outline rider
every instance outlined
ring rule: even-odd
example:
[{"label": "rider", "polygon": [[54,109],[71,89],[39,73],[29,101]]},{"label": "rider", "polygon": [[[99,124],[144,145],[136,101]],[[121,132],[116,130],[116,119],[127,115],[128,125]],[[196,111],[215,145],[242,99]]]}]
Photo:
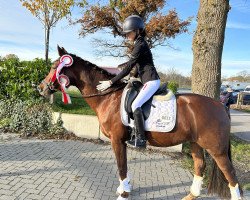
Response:
[{"label": "rider", "polygon": [[140,16],[135,15],[131,15],[124,20],[123,27],[123,32],[128,40],[134,43],[134,47],[130,57],[129,61],[124,63],[118,66],[124,68],[120,73],[110,80],[106,81],[100,81],[100,84],[96,86],[98,90],[103,91],[110,87],[113,84],[124,77],[129,74],[133,67],[136,66],[137,68],[138,74],[143,84],[143,86],[138,95],[132,104],[132,108],[135,126],[135,138],[131,138],[131,140],[127,141],[127,144],[134,146],[132,147],[145,148],[146,146],[146,140],[144,130],[144,119],[141,107],[146,101],[150,99],[152,95],[156,92],[160,85],[160,79],[155,67],[154,66],[152,54],[148,45],[145,39],[146,33],[144,23]]}]

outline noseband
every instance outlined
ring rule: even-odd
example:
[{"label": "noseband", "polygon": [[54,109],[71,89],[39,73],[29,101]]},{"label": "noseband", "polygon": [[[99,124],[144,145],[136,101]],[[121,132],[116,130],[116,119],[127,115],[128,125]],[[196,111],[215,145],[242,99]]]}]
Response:
[{"label": "noseband", "polygon": [[53,92],[57,91],[54,89],[54,84],[50,79],[50,82],[46,82],[45,80],[46,79],[42,80],[43,85],[45,85],[44,91],[47,91],[48,90],[53,93]]}]

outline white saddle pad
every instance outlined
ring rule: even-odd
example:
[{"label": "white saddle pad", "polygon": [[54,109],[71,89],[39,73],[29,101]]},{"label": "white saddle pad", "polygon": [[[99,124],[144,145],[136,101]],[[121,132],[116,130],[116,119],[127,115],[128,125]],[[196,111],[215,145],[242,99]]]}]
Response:
[{"label": "white saddle pad", "polygon": [[[152,101],[151,111],[149,116],[147,120],[145,122],[145,130],[148,131],[166,132],[170,132],[175,126],[176,120],[176,100],[175,95],[171,92],[173,91],[169,91],[169,93],[165,96],[161,96],[159,95],[154,97]],[[128,115],[125,109],[124,105],[126,94],[129,89],[129,88],[126,87],[123,92],[121,101],[121,105],[120,110],[122,123],[126,126],[134,127],[134,122],[130,117],[130,120],[128,119]]]}]

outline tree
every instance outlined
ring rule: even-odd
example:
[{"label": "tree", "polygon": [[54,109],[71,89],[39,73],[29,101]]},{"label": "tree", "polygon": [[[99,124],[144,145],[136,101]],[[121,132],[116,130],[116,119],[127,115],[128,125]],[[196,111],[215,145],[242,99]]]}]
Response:
[{"label": "tree", "polygon": [[249,74],[247,70],[242,70],[244,71],[241,71],[237,73],[236,74],[236,75],[230,77],[226,80],[233,81],[246,82],[250,82],[250,72]]},{"label": "tree", "polygon": [[12,65],[15,67],[13,68],[18,67],[20,66],[19,63],[20,61],[17,55],[13,54],[8,54],[5,56],[1,58],[3,59],[0,59],[0,70],[6,68],[7,65]]},{"label": "tree", "polygon": [[219,99],[220,88],[221,82],[221,60],[223,48],[226,23],[227,19],[227,15],[230,9],[229,2],[228,0],[200,0],[200,6],[197,19],[198,23],[196,31],[194,36],[192,45],[193,49],[193,57],[194,55],[192,70],[192,90],[193,92],[217,99]]},{"label": "tree", "polygon": [[19,61],[19,59],[17,55],[13,54],[8,54],[3,58],[6,60],[10,59],[14,60]]},{"label": "tree", "polygon": [[[96,4],[98,5],[90,5],[84,8],[84,13],[81,19],[79,19],[74,23],[79,23],[81,26],[80,35],[84,37],[85,36],[96,32],[100,30],[105,30],[114,37],[118,36],[122,36],[122,22],[130,15],[134,14],[139,15],[143,19],[146,24],[147,38],[150,48],[153,48],[160,45],[163,46],[170,46],[167,42],[167,38],[173,38],[177,35],[187,31],[187,27],[190,23],[191,18],[182,21],[178,16],[175,10],[170,10],[166,15],[161,12],[167,2],[164,0],[131,0],[127,1],[117,0],[110,0],[104,5]],[[113,40],[109,41],[104,39],[96,39],[94,43],[98,47],[103,47],[105,51],[101,51],[102,56],[112,56],[118,57],[125,56],[124,47],[130,47],[130,44],[123,39],[114,41]]]},{"label": "tree", "polygon": [[45,57],[46,63],[48,63],[49,43],[50,36],[50,32],[53,27],[55,27],[56,23],[63,18],[71,14],[71,7],[75,5],[75,1],[73,0],[20,0],[21,3],[22,1],[22,5],[28,9],[32,14],[40,20],[44,27],[45,39]]},{"label": "tree", "polygon": [[163,73],[159,71],[158,73],[162,82],[174,82],[178,84],[178,87],[183,88],[190,88],[191,86],[191,78],[188,76],[184,76],[180,73],[174,68],[170,68],[165,72],[167,73]]},{"label": "tree", "polygon": [[237,75],[242,77],[244,82],[245,80],[246,82],[247,77],[249,77],[250,75],[247,70],[242,70],[244,71],[239,71],[241,72],[237,73]]}]

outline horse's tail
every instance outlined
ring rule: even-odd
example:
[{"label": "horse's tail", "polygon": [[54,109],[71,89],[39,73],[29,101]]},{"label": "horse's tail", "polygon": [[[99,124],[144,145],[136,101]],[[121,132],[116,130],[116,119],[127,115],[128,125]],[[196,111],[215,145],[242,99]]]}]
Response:
[{"label": "horse's tail", "polygon": [[[212,162],[211,173],[208,188],[208,194],[212,194],[210,195],[216,194],[220,196],[222,198],[230,198],[230,191],[228,186],[228,182],[225,177],[224,175],[217,165],[214,159],[212,159]],[[229,139],[229,141],[228,156],[231,162],[231,144]]]}]

